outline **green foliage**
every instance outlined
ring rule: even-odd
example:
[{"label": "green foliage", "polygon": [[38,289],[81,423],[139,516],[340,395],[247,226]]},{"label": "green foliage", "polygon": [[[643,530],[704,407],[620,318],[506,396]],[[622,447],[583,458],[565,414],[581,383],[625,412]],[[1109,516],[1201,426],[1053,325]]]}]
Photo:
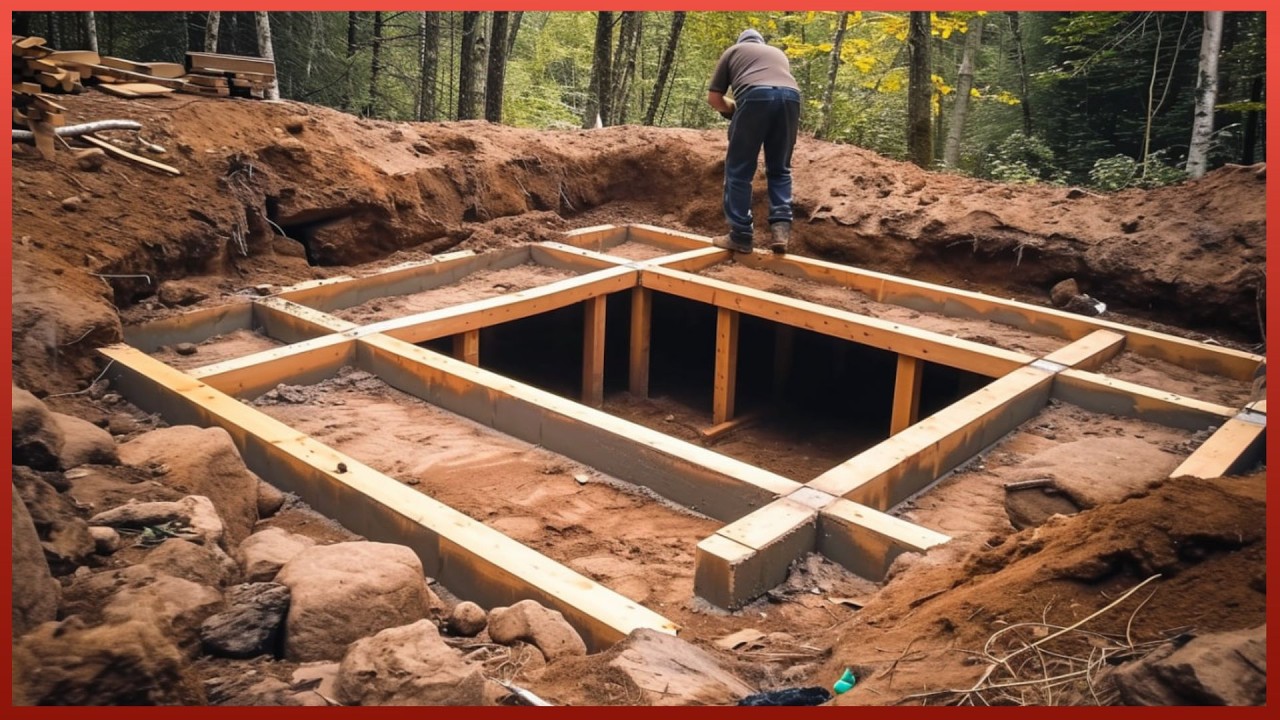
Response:
[{"label": "green foliage", "polygon": [[1114,191],[1133,187],[1150,188],[1167,186],[1183,182],[1187,177],[1187,172],[1168,162],[1162,150],[1148,155],[1145,175],[1141,165],[1132,157],[1121,155],[1098,159],[1089,173],[1092,187],[1106,191]]},{"label": "green foliage", "polygon": [[1012,133],[989,154],[987,160],[987,176],[991,179],[1002,182],[1025,184],[1042,182],[1061,183],[1065,181],[1064,173],[1057,163],[1055,153],[1045,140],[1036,135],[1028,136],[1020,131]]}]

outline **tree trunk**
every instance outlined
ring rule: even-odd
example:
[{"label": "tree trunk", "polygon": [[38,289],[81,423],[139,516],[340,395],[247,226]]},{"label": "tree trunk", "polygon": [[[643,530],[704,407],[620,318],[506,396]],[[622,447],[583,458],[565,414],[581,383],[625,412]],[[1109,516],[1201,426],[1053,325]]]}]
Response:
[{"label": "tree trunk", "polygon": [[[263,58],[274,62],[274,53],[270,26],[269,13],[265,11],[255,11],[259,55]],[[266,99],[273,100],[280,100],[277,78],[272,78],[267,88]]]},{"label": "tree trunk", "polygon": [[1014,51],[1019,71],[1020,91],[1019,97],[1023,121],[1023,134],[1029,138],[1032,133],[1032,114],[1029,93],[1029,80],[1024,47],[1020,24],[1020,13],[1011,10],[1007,15],[1013,37]]},{"label": "tree trunk", "polygon": [[583,118],[583,128],[595,127],[599,118],[601,125],[609,125],[609,110],[611,69],[610,64],[612,52],[612,11],[598,11],[597,18],[592,69],[585,111]]},{"label": "tree trunk", "polygon": [[495,11],[492,18],[491,39],[491,47],[488,60],[485,101],[485,119],[490,122],[500,123],[502,119],[502,112],[508,44],[507,40],[509,13],[504,11]]},{"label": "tree trunk", "polygon": [[658,75],[645,116],[644,125],[653,125],[673,63],[686,13],[682,11],[673,12],[672,22],[667,44],[660,62]]},{"label": "tree trunk", "polygon": [[909,57],[908,120],[907,144],[910,161],[925,169],[932,164],[933,152],[933,141],[931,129],[931,114],[932,84],[930,58],[930,45],[931,31],[930,13],[913,11],[910,15],[908,43]]},{"label": "tree trunk", "polygon": [[206,20],[204,43],[204,52],[211,53],[217,53],[220,25],[220,11],[209,11]]},{"label": "tree trunk", "polygon": [[627,113],[627,99],[631,79],[635,71],[638,46],[642,36],[643,13],[630,11],[622,13],[619,43],[614,56],[613,67],[613,90],[610,105],[612,109],[612,124],[625,124]]},{"label": "tree trunk", "polygon": [[480,12],[463,12],[462,37],[459,66],[459,86],[457,120],[476,119],[478,107],[477,88],[478,81],[476,63],[480,18]]},{"label": "tree trunk", "polygon": [[[1255,160],[1255,147],[1257,139],[1260,113],[1254,110],[1249,110],[1246,114],[1241,161],[1243,165],[1253,165]],[[1260,103],[1262,99],[1262,93],[1264,85],[1263,77],[1255,77],[1252,82],[1250,94],[1250,103]]]},{"label": "tree trunk", "polygon": [[382,36],[383,26],[383,13],[376,10],[373,14],[373,31],[371,39],[371,55],[369,92],[363,115],[367,117],[377,117],[378,107],[378,88],[382,67],[381,53],[383,40]]},{"label": "tree trunk", "polygon": [[440,13],[435,11],[426,11],[422,13],[423,22],[422,67],[420,82],[420,97],[418,119],[422,121],[437,120],[437,110],[436,95],[439,55]]},{"label": "tree trunk", "polygon": [[1214,126],[1214,108],[1216,101],[1218,78],[1218,59],[1222,35],[1223,11],[1206,11],[1204,15],[1204,22],[1195,95],[1195,107],[1192,133],[1186,166],[1187,173],[1194,179],[1204,176],[1208,165],[1208,157]]},{"label": "tree trunk", "polygon": [[970,94],[973,84],[976,60],[981,43],[982,21],[981,16],[977,16],[968,22],[969,27],[958,72],[956,95],[952,110],[948,134],[944,148],[943,161],[946,166],[953,169],[959,166],[961,145],[969,104]]},{"label": "tree trunk", "polygon": [[841,61],[841,50],[845,34],[848,15],[848,11],[843,11],[838,15],[836,32],[833,42],[826,89],[824,94],[822,122],[817,133],[817,138],[828,139],[832,120],[832,107],[838,71]]},{"label": "tree trunk", "polygon": [[89,49],[94,52],[99,52],[98,40],[95,11],[87,11],[85,18],[85,30],[87,38],[87,44]]},{"label": "tree trunk", "polygon": [[511,14],[510,29],[506,42],[506,57],[510,58],[514,51],[514,47],[516,39],[522,20],[524,11],[517,11]]}]

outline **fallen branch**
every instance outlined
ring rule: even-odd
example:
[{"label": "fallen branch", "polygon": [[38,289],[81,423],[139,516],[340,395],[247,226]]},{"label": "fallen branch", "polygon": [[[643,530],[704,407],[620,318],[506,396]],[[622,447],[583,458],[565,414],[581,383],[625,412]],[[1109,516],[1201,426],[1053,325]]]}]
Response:
[{"label": "fallen branch", "polygon": [[99,148],[110,154],[171,175],[177,176],[183,174],[177,168],[136,155],[91,135],[85,135],[81,139]]},{"label": "fallen branch", "polygon": [[[102,120],[88,123],[60,127],[55,129],[55,135],[59,137],[75,137],[101,131],[116,130],[125,130],[140,131],[142,127],[141,123],[130,120]],[[34,142],[34,133],[28,130],[13,129],[12,134],[12,140],[17,141]]]}]

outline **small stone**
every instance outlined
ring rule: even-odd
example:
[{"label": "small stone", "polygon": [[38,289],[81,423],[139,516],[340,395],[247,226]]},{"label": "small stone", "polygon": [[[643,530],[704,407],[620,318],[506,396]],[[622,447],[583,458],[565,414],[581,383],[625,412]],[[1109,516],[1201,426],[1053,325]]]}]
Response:
[{"label": "small stone", "polygon": [[305,129],[305,117],[301,116],[293,116],[286,121],[285,128],[289,133],[296,135],[303,133]]},{"label": "small stone", "polygon": [[180,343],[175,346],[175,352],[180,355],[189,356],[197,353],[198,349],[196,345],[192,343]]},{"label": "small stone", "polygon": [[255,286],[254,287],[254,291],[260,296],[267,296],[272,294],[273,290],[273,286],[270,284],[260,284]]},{"label": "small stone", "polygon": [[106,154],[101,148],[91,148],[77,152],[75,156],[77,166],[82,170],[89,172],[97,172],[102,168],[106,161]]},{"label": "small stone", "polygon": [[100,555],[108,555],[114,553],[119,549],[121,540],[119,533],[113,528],[102,526],[91,526],[88,531],[94,542],[95,548],[95,552]]},{"label": "small stone", "polygon": [[1078,284],[1074,278],[1069,278],[1056,283],[1050,291],[1050,297],[1052,304],[1056,307],[1064,307],[1075,297],[1080,294]]},{"label": "small stone", "polygon": [[589,480],[588,475],[584,474],[578,474],[573,477],[579,485],[585,485]]},{"label": "small stone", "polygon": [[487,626],[487,615],[483,608],[473,602],[464,601],[455,606],[447,622],[447,629],[456,636],[473,637],[479,634]]},{"label": "small stone", "polygon": [[107,430],[114,435],[127,435],[136,431],[139,429],[137,420],[127,413],[114,413],[108,419]]},{"label": "small stone", "polygon": [[83,201],[79,196],[73,195],[61,201],[61,207],[67,211],[76,211],[82,206]]}]

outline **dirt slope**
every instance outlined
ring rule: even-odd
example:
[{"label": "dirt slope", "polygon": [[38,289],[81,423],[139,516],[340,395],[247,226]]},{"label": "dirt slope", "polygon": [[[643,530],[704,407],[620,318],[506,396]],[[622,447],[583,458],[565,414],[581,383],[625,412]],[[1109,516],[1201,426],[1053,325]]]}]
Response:
[{"label": "dirt slope", "polygon": [[[418,124],[369,121],[311,105],[186,97],[128,101],[93,92],[65,98],[70,122],[122,117],[142,121],[146,139],[168,149],[162,159],[185,173],[172,178],[112,159],[99,173],[78,170],[72,152],[60,152],[52,165],[25,147],[14,152],[13,230],[14,372],[18,383],[40,393],[70,389],[93,375],[89,349],[121,337],[117,311],[145,300],[153,304],[129,312],[166,311],[150,297],[164,279],[199,277],[217,304],[257,283],[282,283],[339,273],[344,266],[380,260],[400,250],[415,254],[547,239],[566,228],[600,222],[648,222],[709,233],[722,231],[719,204],[725,133],[629,127],[561,132],[521,130],[479,122]],[[1185,186],[1104,196],[1063,188],[1005,186],[921,170],[860,149],[801,138],[794,160],[798,252],[925,279],[1043,301],[1051,284],[1074,275],[1085,291],[1117,309],[1210,332],[1221,340],[1257,341],[1256,303],[1265,265],[1265,179],[1255,168],[1226,168]]]}]

